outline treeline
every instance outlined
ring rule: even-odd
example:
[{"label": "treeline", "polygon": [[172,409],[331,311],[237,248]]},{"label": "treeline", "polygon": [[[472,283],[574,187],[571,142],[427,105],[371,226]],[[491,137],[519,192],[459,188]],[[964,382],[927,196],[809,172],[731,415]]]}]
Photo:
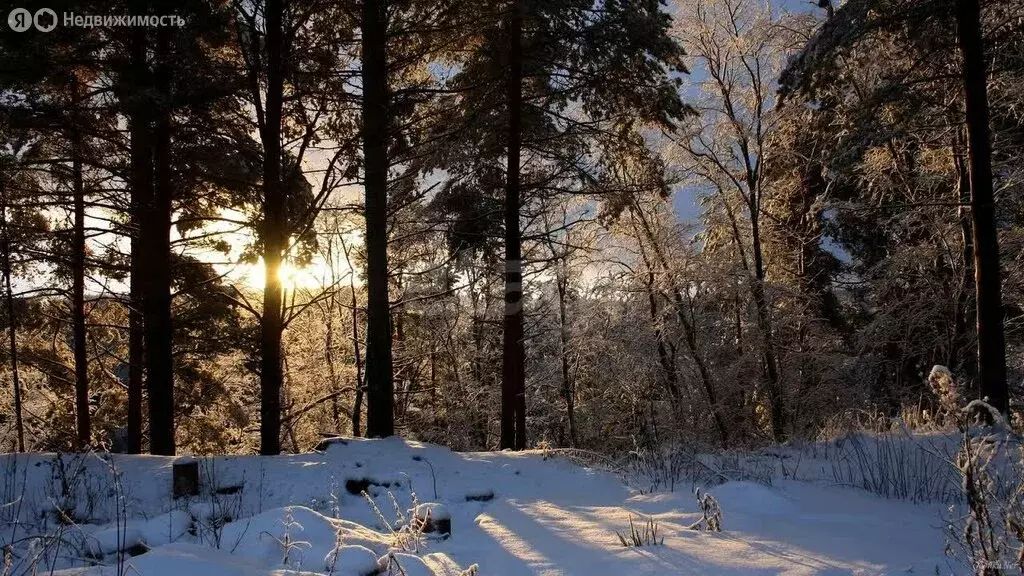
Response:
[{"label": "treeline", "polygon": [[[1024,287],[1021,131],[1024,3],[959,0],[859,0],[794,14],[750,0],[531,0],[475,1],[124,0],[49,7],[61,13],[180,16],[184,27],[57,28],[50,33],[3,31],[0,49],[0,225],[4,307],[5,449],[66,450],[100,446],[126,452],[278,452],[308,450],[322,434],[401,435],[465,449],[523,448],[540,444],[616,450],[680,439],[731,447],[812,434],[860,408],[926,418],[925,371],[943,363],[1005,412],[1020,371]],[[700,198],[700,223],[683,223],[674,212],[680,196]]]}]

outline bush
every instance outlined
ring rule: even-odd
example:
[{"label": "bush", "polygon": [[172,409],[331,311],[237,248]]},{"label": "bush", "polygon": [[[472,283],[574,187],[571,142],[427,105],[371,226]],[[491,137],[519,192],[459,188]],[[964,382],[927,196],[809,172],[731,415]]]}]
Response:
[{"label": "bush", "polygon": [[720,532],[722,529],[721,517],[722,519],[722,512],[718,501],[709,493],[702,491],[698,488],[695,493],[699,508],[702,514],[702,518],[690,526],[691,529],[698,530]]},{"label": "bush", "polygon": [[659,528],[653,517],[649,517],[646,521],[643,526],[638,528],[634,523],[631,514],[629,520],[629,531],[628,535],[615,531],[616,535],[621,543],[623,547],[638,547],[660,545],[664,545],[664,536],[659,536],[658,532]]}]

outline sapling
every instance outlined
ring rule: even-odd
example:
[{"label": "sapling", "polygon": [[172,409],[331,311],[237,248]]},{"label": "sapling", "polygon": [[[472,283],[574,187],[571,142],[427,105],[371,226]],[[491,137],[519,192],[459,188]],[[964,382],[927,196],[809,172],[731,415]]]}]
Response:
[{"label": "sapling", "polygon": [[285,518],[283,522],[284,530],[284,534],[279,538],[268,532],[264,531],[261,533],[270,537],[281,546],[282,554],[281,564],[285,567],[292,567],[292,555],[295,550],[312,547],[308,541],[296,540],[292,538],[292,530],[296,529],[301,530],[303,529],[302,525],[294,519],[291,508],[286,508]]},{"label": "sapling", "polygon": [[721,522],[722,512],[718,501],[709,493],[696,488],[695,494],[702,517],[701,519],[691,525],[689,529],[719,532],[723,529]]}]

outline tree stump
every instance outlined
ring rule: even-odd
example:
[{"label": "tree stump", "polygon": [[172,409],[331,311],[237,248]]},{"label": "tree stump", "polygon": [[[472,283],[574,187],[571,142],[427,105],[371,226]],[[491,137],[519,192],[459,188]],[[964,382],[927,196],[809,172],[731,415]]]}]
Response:
[{"label": "tree stump", "polygon": [[199,472],[198,461],[192,458],[176,460],[172,466],[172,488],[173,498],[177,499],[183,497],[199,495]]}]

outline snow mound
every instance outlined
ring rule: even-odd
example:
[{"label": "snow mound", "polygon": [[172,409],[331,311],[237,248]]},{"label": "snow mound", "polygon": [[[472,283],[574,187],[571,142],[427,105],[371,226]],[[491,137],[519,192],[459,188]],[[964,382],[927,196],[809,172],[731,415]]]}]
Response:
[{"label": "snow mound", "polygon": [[420,519],[428,519],[432,521],[451,520],[451,514],[449,510],[444,504],[436,503],[422,503],[415,507],[413,511],[414,517]]},{"label": "snow mound", "polygon": [[132,520],[92,531],[85,536],[85,545],[90,555],[99,558],[119,552],[129,552],[136,554],[145,550],[177,541],[193,528],[193,517],[188,511],[178,509],[156,516],[148,520]]},{"label": "snow mound", "polygon": [[[260,566],[240,558],[227,552],[206,546],[186,543],[174,543],[156,548],[145,554],[128,560],[122,574],[141,574],[147,576],[283,576],[285,572]],[[83,569],[73,569],[55,572],[53,576],[118,576],[118,566],[102,566]],[[290,570],[286,574],[290,576],[319,576],[318,573]],[[337,576],[350,576],[340,572]]]},{"label": "snow mound", "polygon": [[377,573],[379,566],[376,554],[367,547],[356,545],[343,545],[331,551],[324,560],[325,568],[329,573],[347,576],[370,576]]},{"label": "snow mound", "polygon": [[707,490],[721,505],[726,524],[730,510],[735,510],[750,514],[756,514],[764,516],[784,516],[793,514],[795,510],[793,502],[784,496],[778,491],[757,483],[741,481],[732,481]]},{"label": "snow mound", "polygon": [[422,558],[413,554],[403,553],[393,553],[381,558],[379,564],[384,574],[394,573],[397,574],[405,574],[405,576],[434,576],[435,572]]},{"label": "snow mound", "polygon": [[364,541],[374,539],[377,546],[385,544],[382,534],[373,539],[374,532],[332,519],[303,506],[290,506],[270,510],[246,519],[226,524],[221,535],[221,548],[249,559],[264,567],[295,569],[302,568],[319,571],[325,569],[325,560],[332,556],[339,538],[345,543],[350,535]]},{"label": "snow mound", "polygon": [[143,540],[150,548],[174,542],[183,536],[193,528],[193,516],[187,511],[178,509],[152,518],[142,523],[139,527]]},{"label": "snow mound", "polygon": [[106,555],[115,553],[121,550],[127,550],[145,544],[141,531],[136,528],[112,527],[93,532],[87,541],[88,550],[92,556],[100,558]]}]

